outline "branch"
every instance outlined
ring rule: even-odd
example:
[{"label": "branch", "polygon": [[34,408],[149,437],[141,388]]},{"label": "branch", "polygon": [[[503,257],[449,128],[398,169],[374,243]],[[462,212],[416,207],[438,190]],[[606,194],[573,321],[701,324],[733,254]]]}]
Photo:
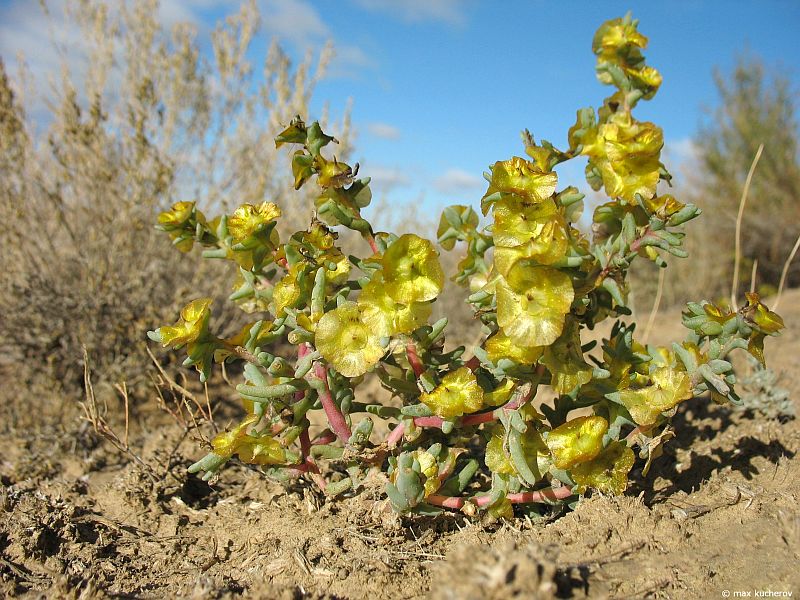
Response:
[{"label": "branch", "polygon": [[[573,494],[572,488],[566,486],[555,488],[548,488],[536,491],[515,493],[506,495],[506,499],[513,504],[538,503],[550,503],[554,501],[567,498]],[[486,507],[492,503],[492,495],[477,496],[470,498],[444,496],[440,495],[431,495],[426,498],[425,502],[432,505],[447,508],[459,510],[463,508],[468,502],[478,507]]]}]

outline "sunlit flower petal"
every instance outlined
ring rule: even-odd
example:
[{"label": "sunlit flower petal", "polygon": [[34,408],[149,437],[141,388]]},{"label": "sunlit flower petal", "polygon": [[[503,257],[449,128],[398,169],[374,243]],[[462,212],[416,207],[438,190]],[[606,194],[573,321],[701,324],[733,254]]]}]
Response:
[{"label": "sunlit flower petal", "polygon": [[430,408],[436,415],[447,418],[456,417],[478,411],[483,407],[484,394],[473,372],[468,367],[463,367],[444,376],[441,383],[431,392],[422,394],[420,400]]},{"label": "sunlit flower petal", "polygon": [[569,319],[561,336],[551,345],[545,349],[541,361],[551,373],[551,386],[557,394],[567,394],[576,388],[590,381],[592,377],[593,369],[584,359],[580,340],[578,323],[573,319]]},{"label": "sunlit flower petal", "polygon": [[605,493],[617,495],[623,494],[627,487],[628,475],[635,461],[634,453],[624,442],[616,441],[609,444],[598,456],[591,460],[574,466],[569,473],[577,485],[575,492],[584,493],[587,488],[593,488]]},{"label": "sunlit flower petal", "polygon": [[165,227],[166,230],[179,227],[188,221],[191,216],[195,206],[195,202],[178,202],[173,205],[169,211],[162,212],[158,216],[158,223]]},{"label": "sunlit flower petal", "polygon": [[523,346],[515,342],[501,331],[499,331],[487,339],[484,346],[490,360],[495,364],[502,359],[508,359],[518,364],[525,365],[530,365],[535,364],[542,354],[543,348],[538,346],[530,347]]},{"label": "sunlit flower petal", "polygon": [[651,374],[652,385],[643,388],[621,390],[620,395],[620,400],[630,413],[636,423],[643,426],[655,424],[660,414],[673,408],[682,401],[691,398],[692,394],[691,383],[689,377],[685,372],[662,366]]},{"label": "sunlit flower petal", "polygon": [[601,416],[585,416],[575,418],[563,424],[549,432],[546,443],[554,458],[554,463],[557,468],[568,469],[579,463],[591,460],[599,454],[603,447],[603,438],[608,428],[608,422]]},{"label": "sunlit flower petal", "polygon": [[364,322],[359,306],[353,302],[346,302],[334,310],[324,314],[317,324],[315,335],[315,345],[322,355],[338,372],[347,377],[356,377],[365,373],[377,363],[386,352],[380,344],[380,335]]},{"label": "sunlit flower petal", "polygon": [[[491,431],[491,435],[485,450],[485,464],[490,471],[500,474],[517,475],[518,473],[505,446],[505,430],[503,426],[498,424]],[[521,445],[529,466],[535,465],[539,473],[545,473],[552,462],[550,452],[537,429],[530,425],[527,430],[520,437]]]},{"label": "sunlit flower petal", "polygon": [[552,344],[561,333],[566,315],[575,296],[570,277],[554,268],[527,264],[523,261],[518,261],[509,271],[507,279],[499,279],[496,286],[497,300],[497,321],[504,333],[516,343],[526,347],[545,346]]},{"label": "sunlit flower petal", "polygon": [[358,300],[364,323],[366,324],[381,337],[411,332],[427,323],[432,309],[429,302],[413,302],[407,305],[396,302],[388,295],[380,273],[376,273],[372,280],[363,288]]},{"label": "sunlit flower petal", "polygon": [[491,204],[487,199],[498,192],[502,194],[512,194],[533,203],[541,202],[551,196],[555,191],[557,183],[557,174],[553,172],[543,172],[537,168],[535,164],[520,157],[514,157],[510,160],[497,162],[491,167],[492,177],[488,189],[481,203],[483,213],[487,214]]},{"label": "sunlit flower petal", "polygon": [[203,298],[192,301],[181,310],[180,319],[172,326],[164,326],[159,329],[162,345],[176,347],[197,341],[206,328],[210,314],[211,298]]},{"label": "sunlit flower petal", "polygon": [[236,209],[228,220],[228,230],[232,237],[234,243],[239,243],[252,236],[281,215],[281,210],[273,203],[269,202],[265,202],[257,206],[250,204],[245,204]]},{"label": "sunlit flower petal", "polygon": [[383,276],[387,293],[397,302],[404,304],[432,300],[442,291],[445,277],[438,258],[438,253],[431,242],[413,234],[405,234],[399,238],[387,249],[382,258]]}]

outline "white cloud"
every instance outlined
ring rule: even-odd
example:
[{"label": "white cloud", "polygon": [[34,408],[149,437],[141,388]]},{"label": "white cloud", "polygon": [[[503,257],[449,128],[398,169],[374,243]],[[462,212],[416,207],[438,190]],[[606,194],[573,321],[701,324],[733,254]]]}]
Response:
[{"label": "white cloud", "polygon": [[378,138],[389,140],[395,140],[400,138],[400,130],[396,127],[387,123],[377,122],[367,123],[366,128],[368,133]]},{"label": "white cloud", "polygon": [[433,181],[433,185],[436,190],[444,194],[461,194],[479,191],[485,186],[485,180],[481,177],[460,169],[452,168],[446,171],[440,176]]},{"label": "white cloud", "polygon": [[691,138],[685,138],[676,140],[666,140],[663,152],[664,162],[669,166],[676,168],[697,158],[698,150],[697,146]]},{"label": "white cloud", "polygon": [[470,0],[353,0],[358,6],[376,12],[385,12],[408,23],[415,23],[427,21],[438,21],[450,25],[463,26],[466,21],[466,6],[471,3]]},{"label": "white cloud", "polygon": [[411,182],[407,174],[400,167],[392,167],[380,165],[370,165],[360,170],[360,175],[370,177],[372,187],[377,190],[384,193],[397,188],[403,187],[407,187]]},{"label": "white cloud", "polygon": [[337,42],[333,33],[312,4],[304,0],[261,0],[260,5],[265,31],[281,40],[291,44],[297,51],[319,50],[329,39],[334,41],[334,56],[329,69],[330,75],[334,77],[352,77],[357,71],[375,66],[375,61],[358,46]]}]

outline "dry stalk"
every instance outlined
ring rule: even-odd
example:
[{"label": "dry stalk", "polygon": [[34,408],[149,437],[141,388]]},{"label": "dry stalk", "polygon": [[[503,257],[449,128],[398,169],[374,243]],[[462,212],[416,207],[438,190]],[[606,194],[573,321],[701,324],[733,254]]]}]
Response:
[{"label": "dry stalk", "polygon": [[800,248],[800,235],[799,235],[788,257],[783,266],[778,290],[775,302],[772,310],[777,310],[783,291],[790,266],[797,253]]},{"label": "dry stalk", "polygon": [[654,301],[642,338],[642,343],[646,344],[652,329],[657,314],[659,310],[661,300],[664,288],[666,271],[666,268],[660,268],[657,291]]},{"label": "dry stalk", "polygon": [[741,257],[741,227],[746,203],[754,172],[764,148],[763,142],[758,148],[747,175],[740,202],[736,221],[735,236],[735,252],[733,278],[731,292],[731,306],[734,310],[738,309],[736,298],[739,280],[739,268]]},{"label": "dry stalk", "polygon": [[159,480],[154,469],[149,465],[137,454],[131,449],[128,443],[128,425],[129,418],[128,409],[127,394],[125,394],[125,412],[126,430],[124,442],[117,434],[105,419],[106,409],[102,415],[98,408],[97,401],[91,378],[91,370],[88,352],[85,347],[83,350],[84,368],[85,401],[79,403],[84,413],[84,419],[91,424],[95,432],[111,443],[116,449],[128,456],[138,464],[151,479],[156,484]]},{"label": "dry stalk", "polygon": [[753,263],[750,280],[750,291],[751,293],[755,292],[756,288],[756,279],[758,264],[758,259],[756,258]]}]

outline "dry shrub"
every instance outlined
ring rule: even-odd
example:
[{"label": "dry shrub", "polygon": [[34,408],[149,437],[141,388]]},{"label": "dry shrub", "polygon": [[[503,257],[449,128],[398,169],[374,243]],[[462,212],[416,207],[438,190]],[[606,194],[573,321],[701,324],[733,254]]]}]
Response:
[{"label": "dry shrub", "polygon": [[[204,58],[196,32],[189,24],[179,24],[168,33],[158,20],[157,0],[132,0],[113,7],[101,1],[68,1],[62,27],[78,27],[86,44],[85,72],[73,72],[65,63],[43,119],[30,117],[20,101],[26,78],[23,64],[17,82],[12,81],[4,63],[0,59],[0,219],[4,225],[0,239],[5,273],[0,292],[0,338],[4,368],[14,373],[17,395],[54,397],[77,391],[82,384],[82,344],[90,351],[98,389],[125,378],[135,391],[145,380],[147,360],[143,341],[146,330],[173,320],[190,292],[223,298],[229,294],[231,270],[193,255],[180,260],[166,237],[153,229],[156,214],[178,200],[198,199],[202,209],[212,215],[233,205],[270,199],[284,206],[286,227],[295,228],[310,217],[310,203],[293,192],[291,206],[281,202],[292,187],[284,157],[274,149],[273,136],[297,113],[307,114],[310,97],[330,58],[332,49],[326,48],[316,60],[309,54],[295,69],[279,46],[273,43],[263,63],[263,72],[259,78],[246,55],[260,23],[254,1],[218,25],[212,35],[212,58]],[[335,129],[346,154],[349,125],[347,114]],[[235,320],[233,313],[216,312],[227,321]]]}]

